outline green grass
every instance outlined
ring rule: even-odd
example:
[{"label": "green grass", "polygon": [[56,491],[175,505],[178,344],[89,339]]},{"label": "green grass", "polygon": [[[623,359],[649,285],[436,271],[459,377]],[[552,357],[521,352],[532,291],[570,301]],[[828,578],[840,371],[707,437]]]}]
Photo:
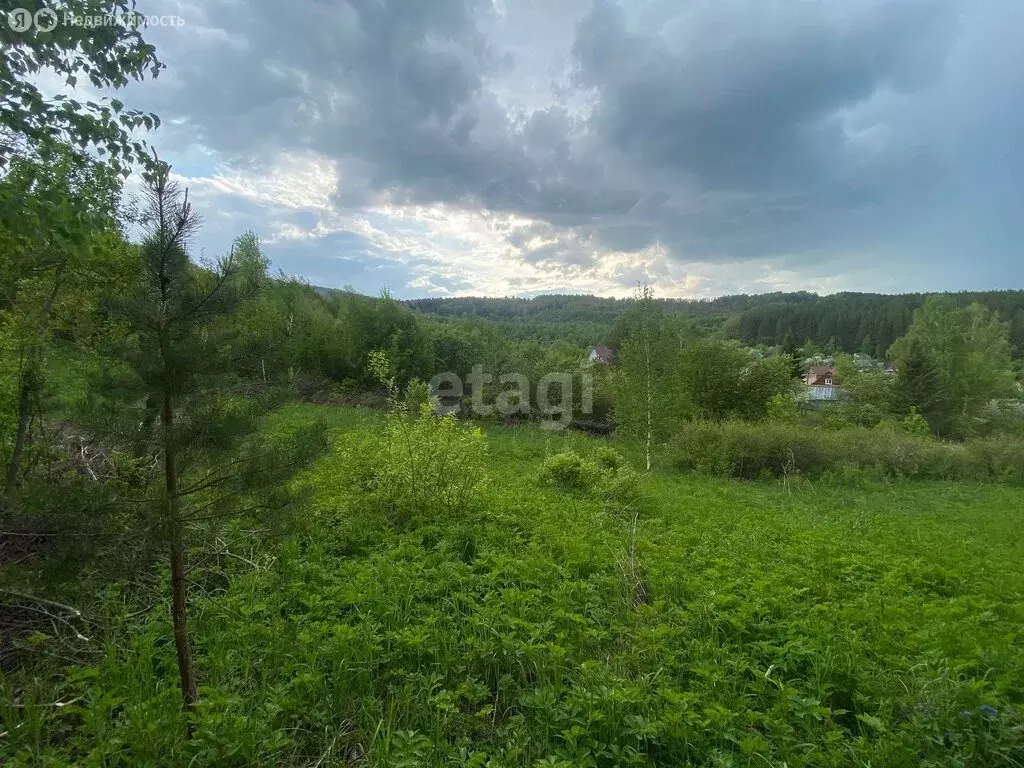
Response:
[{"label": "green grass", "polygon": [[[588,457],[603,443],[635,455],[631,446],[527,428],[489,428],[488,478],[478,508],[457,519],[429,521],[401,531],[359,506],[345,485],[342,453],[334,452],[300,480],[316,490],[300,517],[301,533],[222,563],[194,587],[192,628],[202,696],[195,738],[184,740],[169,614],[163,603],[137,618],[114,590],[103,601],[113,632],[98,662],[47,677],[27,672],[2,678],[0,760],[12,765],[139,765],[616,766],[622,765],[809,766],[1024,765],[1024,732],[1019,709],[1024,699],[1024,489],[930,483],[844,485],[749,483],[657,473],[642,481],[642,499],[627,509],[545,487],[536,481],[544,457],[570,448]],[[266,429],[278,431],[326,413],[341,447],[383,426],[380,413],[295,405],[272,417]],[[628,560],[635,514],[635,561]],[[633,607],[639,582],[648,599]]]}]

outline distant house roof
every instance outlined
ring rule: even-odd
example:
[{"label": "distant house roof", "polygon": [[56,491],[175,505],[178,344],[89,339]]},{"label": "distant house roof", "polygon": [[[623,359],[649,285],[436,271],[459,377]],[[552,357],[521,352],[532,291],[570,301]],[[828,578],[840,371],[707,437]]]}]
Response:
[{"label": "distant house roof", "polygon": [[590,360],[608,363],[612,362],[614,358],[614,354],[613,350],[605,346],[596,346],[591,349],[590,356]]},{"label": "distant house roof", "polygon": [[812,366],[809,370],[805,380],[808,386],[838,386],[840,381],[833,366]]}]

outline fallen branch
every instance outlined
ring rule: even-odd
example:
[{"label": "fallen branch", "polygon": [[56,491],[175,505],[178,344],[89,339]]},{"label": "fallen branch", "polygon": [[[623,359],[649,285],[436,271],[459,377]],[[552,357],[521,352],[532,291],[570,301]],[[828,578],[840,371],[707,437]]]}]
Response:
[{"label": "fallen branch", "polygon": [[62,609],[70,613],[76,617],[81,617],[81,613],[78,609],[68,605],[54,601],[30,595],[7,589],[3,591],[7,594],[53,607]]}]

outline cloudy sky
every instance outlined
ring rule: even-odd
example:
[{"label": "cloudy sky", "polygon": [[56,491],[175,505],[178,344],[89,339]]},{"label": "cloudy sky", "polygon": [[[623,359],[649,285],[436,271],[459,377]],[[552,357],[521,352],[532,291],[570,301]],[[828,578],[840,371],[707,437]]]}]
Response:
[{"label": "cloudy sky", "polygon": [[132,89],[126,102],[158,113],[165,123],[150,140],[187,183],[206,223],[197,245],[213,256],[226,250],[233,236],[251,227],[259,233],[275,266],[319,284],[374,293],[385,286],[397,296],[522,295],[567,291],[626,296],[638,280],[651,281],[660,296],[703,296],[790,289],[895,291],[1024,287],[1020,229],[1024,207],[1024,46],[1024,3],[1014,0],[864,2],[843,0],[148,0],[143,12],[178,14],[184,24],[148,31],[168,69],[156,80]]}]

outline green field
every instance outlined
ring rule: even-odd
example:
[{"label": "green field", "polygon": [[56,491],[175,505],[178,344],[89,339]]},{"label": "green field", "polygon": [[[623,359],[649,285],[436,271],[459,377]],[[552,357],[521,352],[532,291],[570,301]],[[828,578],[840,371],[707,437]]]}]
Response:
[{"label": "green field", "polygon": [[0,762],[16,765],[536,766],[701,765],[730,766],[1014,766],[1024,764],[1024,490],[990,485],[919,483],[843,484],[720,481],[657,470],[641,482],[641,499],[625,508],[584,493],[569,494],[539,484],[544,457],[570,448],[587,457],[604,444],[631,455],[627,444],[529,428],[487,428],[487,480],[477,507],[460,517],[399,527],[355,504],[346,484],[345,445],[381,429],[381,413],[292,405],[272,418],[268,430],[285,430],[324,414],[335,424],[335,451],[297,481],[315,489],[293,531],[214,562],[192,587],[192,636],[201,686],[198,725],[192,741],[185,740],[168,605],[141,604],[137,591],[113,587],[103,598],[104,622],[114,628],[94,664],[47,677],[28,670],[0,679]]}]

